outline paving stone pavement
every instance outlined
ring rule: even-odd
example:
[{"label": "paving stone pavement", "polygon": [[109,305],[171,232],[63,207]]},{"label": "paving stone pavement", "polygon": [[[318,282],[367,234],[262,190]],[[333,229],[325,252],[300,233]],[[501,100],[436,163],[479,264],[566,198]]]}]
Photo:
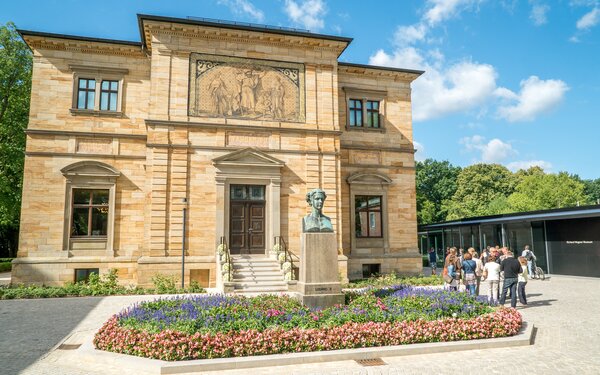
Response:
[{"label": "paving stone pavement", "polygon": [[[534,345],[527,347],[492,349],[383,358],[387,365],[374,367],[363,367],[353,361],[346,361],[213,372],[205,372],[205,374],[257,375],[276,374],[311,375],[384,375],[415,374],[506,374],[510,373],[541,374],[600,374],[600,279],[553,276],[545,281],[533,280],[528,283],[527,288],[529,307],[518,307],[525,320],[534,324],[537,328]],[[128,372],[110,365],[90,365],[77,360],[76,351],[53,350],[21,373],[26,375],[35,374],[57,375],[110,374],[124,375]],[[76,342],[79,334],[95,329],[109,316],[124,306],[147,297],[108,297],[103,299],[74,330],[67,342]],[[143,375],[141,371],[132,372]]]}]

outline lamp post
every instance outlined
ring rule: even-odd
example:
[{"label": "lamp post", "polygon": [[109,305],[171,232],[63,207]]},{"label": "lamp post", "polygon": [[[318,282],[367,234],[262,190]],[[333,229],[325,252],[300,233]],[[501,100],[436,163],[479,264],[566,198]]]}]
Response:
[{"label": "lamp post", "polygon": [[184,285],[185,265],[185,255],[186,233],[186,220],[187,202],[187,198],[183,198],[182,203],[184,204],[183,209],[183,216],[182,237],[182,258],[181,279],[181,288],[184,289]]}]

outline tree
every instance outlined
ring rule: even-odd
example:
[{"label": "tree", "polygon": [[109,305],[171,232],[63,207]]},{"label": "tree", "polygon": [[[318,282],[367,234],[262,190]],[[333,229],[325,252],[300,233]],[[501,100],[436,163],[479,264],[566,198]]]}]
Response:
[{"label": "tree", "polygon": [[443,221],[446,219],[446,213],[443,207],[445,201],[451,199],[456,190],[456,180],[461,169],[460,167],[454,166],[447,161],[438,161],[431,159],[426,159],[425,161],[416,163],[416,181],[418,222],[421,224]]},{"label": "tree", "polygon": [[15,237],[18,232],[22,185],[25,142],[25,131],[28,121],[29,105],[31,85],[32,59],[31,53],[16,31],[14,24],[9,22],[4,26],[0,26],[0,248],[9,246],[12,250],[9,255],[13,255],[16,248]]},{"label": "tree", "polygon": [[515,188],[515,192],[508,197],[508,202],[512,210],[517,212],[569,207],[580,205],[584,205],[588,203],[588,198],[585,193],[585,185],[575,176],[571,176],[565,172],[561,172],[557,174],[534,174],[523,177]]},{"label": "tree", "polygon": [[497,164],[475,164],[463,169],[459,174],[457,180],[457,189],[451,200],[447,202],[446,207],[448,214],[447,219],[450,220],[468,217],[488,215],[496,212],[490,212],[489,207],[490,203],[504,197],[505,198],[512,194],[515,187],[516,179],[512,173],[504,166]]},{"label": "tree", "polygon": [[598,178],[594,180],[584,180],[582,181],[585,187],[584,191],[587,197],[588,197],[589,203],[596,204],[600,203],[600,178]]}]

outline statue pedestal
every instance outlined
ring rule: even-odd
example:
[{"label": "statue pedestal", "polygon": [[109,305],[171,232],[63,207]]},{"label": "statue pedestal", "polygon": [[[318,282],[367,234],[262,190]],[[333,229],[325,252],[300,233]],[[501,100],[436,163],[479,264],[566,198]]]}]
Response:
[{"label": "statue pedestal", "polygon": [[304,304],[311,308],[324,308],[339,304],[344,304],[344,297],[342,293],[339,278],[337,240],[334,232],[320,232],[310,233],[302,233],[301,245],[299,281],[297,285],[298,297]]}]

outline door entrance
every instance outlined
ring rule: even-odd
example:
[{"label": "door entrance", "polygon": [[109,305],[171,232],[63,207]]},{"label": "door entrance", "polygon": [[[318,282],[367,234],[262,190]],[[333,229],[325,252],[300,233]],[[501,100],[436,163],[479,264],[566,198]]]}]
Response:
[{"label": "door entrance", "polygon": [[265,186],[257,185],[230,185],[230,250],[231,254],[265,254]]}]

